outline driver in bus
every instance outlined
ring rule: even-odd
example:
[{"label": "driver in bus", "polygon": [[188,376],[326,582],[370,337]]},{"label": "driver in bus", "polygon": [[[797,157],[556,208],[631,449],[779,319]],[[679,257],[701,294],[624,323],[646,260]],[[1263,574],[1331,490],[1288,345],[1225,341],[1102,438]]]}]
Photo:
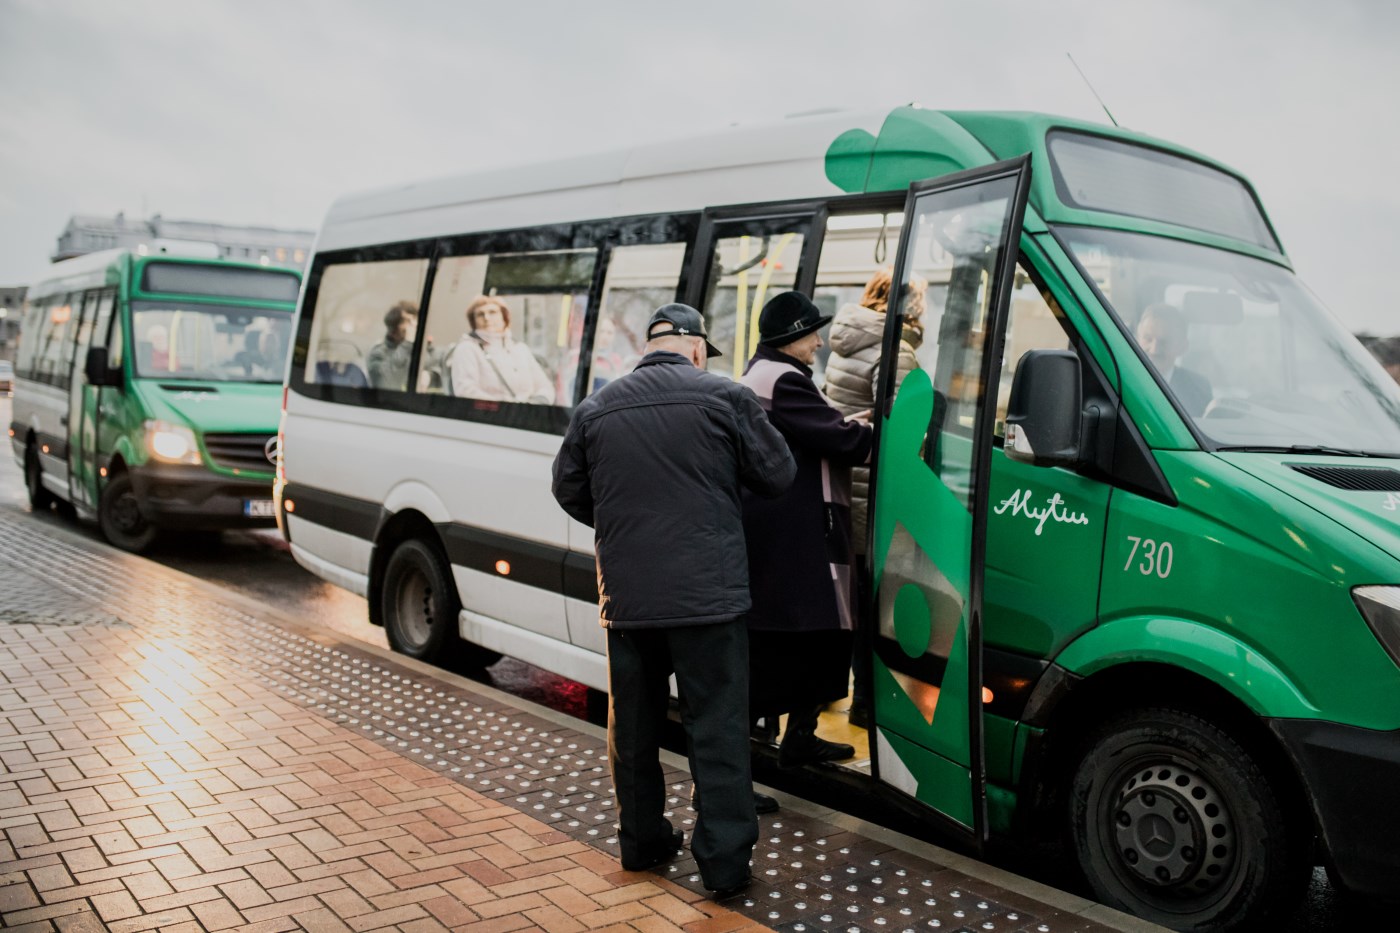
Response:
[{"label": "driver in bus", "polygon": [[1188,348],[1187,324],[1180,310],[1173,305],[1158,303],[1147,306],[1137,324],[1137,340],[1153,365],[1189,414],[1194,417],[1201,416],[1213,398],[1213,389],[1205,376],[1179,365],[1178,361]]}]

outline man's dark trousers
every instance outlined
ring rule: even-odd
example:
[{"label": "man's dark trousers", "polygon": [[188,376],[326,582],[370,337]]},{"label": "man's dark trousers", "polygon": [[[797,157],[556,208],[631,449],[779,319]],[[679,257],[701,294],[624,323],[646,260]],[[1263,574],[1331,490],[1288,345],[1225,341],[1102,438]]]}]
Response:
[{"label": "man's dark trousers", "polygon": [[669,703],[669,674],[676,674],[693,778],[699,792],[700,810],[690,844],[706,887],[717,890],[737,885],[749,876],[749,861],[759,832],[752,796],[748,719],[748,635],[743,618],[731,622],[664,628],[608,630],[610,688],[609,753],[619,808],[621,853],[624,863],[637,864],[669,845],[672,828],[664,816],[666,789],[658,756]]}]

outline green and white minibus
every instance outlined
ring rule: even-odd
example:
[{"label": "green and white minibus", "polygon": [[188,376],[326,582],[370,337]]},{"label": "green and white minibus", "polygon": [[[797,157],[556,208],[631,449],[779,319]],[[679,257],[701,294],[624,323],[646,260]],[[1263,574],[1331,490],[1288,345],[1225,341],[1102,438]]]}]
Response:
[{"label": "green and white minibus", "polygon": [[29,289],[21,333],[10,435],[14,456],[22,464],[31,507],[41,511],[57,503],[83,517],[95,517],[109,542],[133,552],[147,548],[162,529],[201,530],[273,526],[272,494],[277,418],[300,274],[294,270],[136,249],[99,252],[54,264],[46,278]]},{"label": "green and white minibus", "polygon": [[[756,312],[775,291],[796,287],[834,311],[887,264],[901,286],[887,314],[884,355],[896,355],[906,318],[923,306],[919,367],[894,392],[892,363],[878,392],[868,563],[873,584],[861,621],[874,635],[862,658],[875,689],[869,758],[842,773],[974,846],[996,836],[1048,833],[1063,840],[1101,901],[1178,929],[1255,929],[1290,903],[1319,859],[1345,888],[1394,896],[1400,871],[1400,389],[1300,282],[1249,181],[1211,158],[1126,130],[1038,114],[946,112],[906,107],[881,113],[821,115],[564,162],[515,168],[346,197],[330,208],[301,300],[284,420],[278,515],[297,561],[366,597],[395,649],[429,660],[507,652],[600,689],[607,685],[590,529],[570,522],[549,496],[550,466],[573,405],[635,361],[647,312],[671,299],[701,307],[723,355],[710,366],[733,377],[753,350]],[[551,398],[458,381],[449,360],[473,334],[466,310],[483,295],[508,309],[509,341],[527,348],[555,388]],[[389,377],[370,378],[370,360],[394,352],[404,361]],[[393,307],[412,307],[417,328],[385,332]]]}]

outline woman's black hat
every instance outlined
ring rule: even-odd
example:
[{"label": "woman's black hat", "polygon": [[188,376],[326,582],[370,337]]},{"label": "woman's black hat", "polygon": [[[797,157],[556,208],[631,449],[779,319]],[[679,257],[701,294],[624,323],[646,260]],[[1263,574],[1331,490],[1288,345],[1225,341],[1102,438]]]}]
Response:
[{"label": "woman's black hat", "polygon": [[764,305],[759,316],[759,344],[774,347],[784,346],[825,326],[832,321],[833,317],[822,315],[821,311],[808,297],[797,291],[788,291],[775,296]]}]

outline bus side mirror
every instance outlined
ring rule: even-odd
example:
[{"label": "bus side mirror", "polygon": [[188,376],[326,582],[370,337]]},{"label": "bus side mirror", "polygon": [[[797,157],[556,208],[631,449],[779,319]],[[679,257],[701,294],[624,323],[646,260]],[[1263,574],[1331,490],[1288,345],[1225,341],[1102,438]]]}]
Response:
[{"label": "bus side mirror", "polygon": [[88,348],[84,371],[89,384],[95,386],[111,386],[120,387],[122,383],[122,375],[120,371],[110,369],[108,365],[107,349],[99,347]]},{"label": "bus side mirror", "polygon": [[1012,460],[1038,466],[1073,466],[1080,462],[1083,419],[1080,359],[1072,350],[1031,350],[1021,358],[1014,378],[1006,419],[1004,452]]}]

